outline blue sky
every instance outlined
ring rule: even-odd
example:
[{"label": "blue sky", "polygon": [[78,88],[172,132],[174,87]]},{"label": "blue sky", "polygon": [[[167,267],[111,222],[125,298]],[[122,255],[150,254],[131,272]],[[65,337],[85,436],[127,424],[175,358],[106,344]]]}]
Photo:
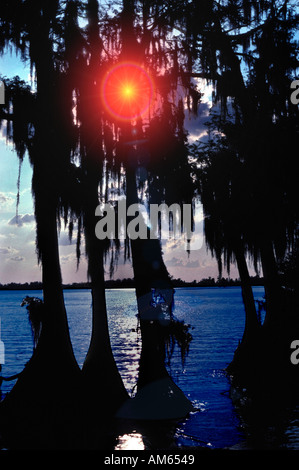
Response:
[{"label": "blue sky", "polygon": [[[6,144],[5,136],[1,132],[0,137],[0,283],[4,284],[10,282],[28,282],[41,280],[41,271],[37,263],[35,248],[35,231],[34,210],[31,189],[32,170],[26,154],[21,169],[20,200],[18,211],[19,216],[16,220],[17,183],[19,166],[18,158],[12,146]],[[207,252],[204,244],[201,249],[191,251],[189,258],[185,250],[183,240],[170,240],[163,243],[164,259],[171,275],[190,281],[218,275],[216,263]],[[75,245],[69,242],[67,232],[62,228],[59,240],[60,256],[63,282],[68,283],[86,281],[86,261],[83,255],[78,271],[76,265]],[[10,77],[17,75],[30,83],[30,68],[11,53],[7,53],[0,58],[0,75]],[[204,89],[205,93],[201,107],[201,114],[197,120],[187,120],[186,125],[194,139],[202,135],[205,130],[203,124],[208,115],[210,89]],[[115,274],[115,278],[132,277],[132,269],[129,261],[125,264],[120,256],[118,268]],[[239,277],[236,269],[232,268],[231,277]],[[201,215],[200,211],[197,216],[199,221]]]}]

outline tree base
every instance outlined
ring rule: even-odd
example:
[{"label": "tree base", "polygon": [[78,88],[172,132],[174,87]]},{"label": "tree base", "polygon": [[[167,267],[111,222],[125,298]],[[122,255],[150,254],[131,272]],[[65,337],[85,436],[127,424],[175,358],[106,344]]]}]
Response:
[{"label": "tree base", "polygon": [[152,382],[139,389],[134,398],[128,399],[116,414],[116,418],[139,420],[167,420],[178,419],[186,417],[190,412],[195,410],[192,404],[180,389],[173,381],[170,377],[168,377]]},{"label": "tree base", "polygon": [[266,403],[284,400],[287,402],[291,402],[298,397],[299,385],[299,366],[292,364],[290,356],[292,352],[290,346],[295,337],[294,332],[299,331],[294,327],[262,327],[257,335],[249,340],[241,343],[235,352],[233,360],[229,365],[226,370],[230,377],[232,385],[235,389],[246,391],[246,396],[253,400]]}]

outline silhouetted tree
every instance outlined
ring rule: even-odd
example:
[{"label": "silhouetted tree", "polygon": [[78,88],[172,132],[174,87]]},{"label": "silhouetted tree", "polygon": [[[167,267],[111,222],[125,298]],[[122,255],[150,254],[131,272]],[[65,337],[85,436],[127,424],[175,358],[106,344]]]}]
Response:
[{"label": "silhouetted tree", "polygon": [[[145,201],[149,204],[154,203],[192,202],[193,195],[187,159],[186,136],[182,127],[182,118],[178,101],[170,102],[171,92],[176,90],[178,77],[176,73],[171,76],[164,74],[160,65],[170,60],[174,68],[179,64],[166,56],[175,53],[173,49],[169,51],[166,45],[167,26],[161,22],[152,29],[148,27],[153,18],[158,18],[159,6],[148,4],[141,9],[137,1],[124,1],[120,17],[120,37],[121,47],[120,60],[137,63],[155,73],[153,77],[160,102],[157,110],[152,110],[147,124],[140,119],[135,122],[116,123],[121,132],[116,151],[116,159],[123,164],[125,175],[125,190],[127,207]],[[167,387],[168,395],[171,389],[178,402],[175,413],[179,416],[190,410],[191,406],[169,376],[165,364],[165,339],[166,323],[173,321],[172,312],[174,290],[162,254],[160,239],[150,239],[150,229],[140,220],[139,231],[147,234],[147,239],[130,239],[130,245],[142,339],[142,346],[138,382],[138,391],[160,380],[165,380],[156,388],[157,395],[148,398],[148,400],[156,400],[159,407],[159,392],[162,397]],[[154,304],[152,296],[156,294],[163,298],[163,305]],[[159,42],[159,50],[156,55],[150,53],[151,48],[155,47]],[[160,40],[154,39],[159,30]],[[128,216],[127,225],[133,219]]]},{"label": "silhouetted tree", "polygon": [[[89,403],[92,416],[97,409],[101,414],[110,413],[118,408],[123,401],[128,397],[117,368],[113,355],[110,342],[105,295],[104,257],[106,252],[111,248],[109,241],[98,240],[95,233],[96,220],[95,211],[100,202],[99,194],[104,174],[104,162],[105,156],[103,148],[104,138],[102,130],[100,91],[103,74],[102,61],[103,47],[99,27],[98,1],[89,0],[86,5],[86,18],[88,22],[83,32],[78,26],[78,2],[68,2],[65,15],[66,19],[65,31],[66,39],[66,62],[68,66],[66,80],[70,102],[76,109],[76,122],[71,130],[75,153],[79,155],[80,165],[77,169],[77,176],[79,181],[78,188],[68,195],[68,204],[70,208],[78,218],[78,263],[80,259],[80,235],[82,230],[85,237],[85,248],[88,264],[88,276],[91,282],[92,302],[92,333],[90,346],[83,367],[83,377],[87,395],[85,400]],[[73,95],[75,102],[71,103]],[[73,224],[72,218],[69,224]]]},{"label": "silhouetted tree", "polygon": [[[27,437],[26,427],[46,408],[57,407],[57,414],[53,413],[49,422],[59,425],[61,408],[73,414],[80,391],[80,371],[74,356],[69,334],[63,296],[58,247],[57,226],[57,217],[60,194],[69,157],[64,151],[65,147],[60,140],[56,87],[59,79],[59,63],[54,44],[60,21],[60,9],[59,2],[15,2],[4,2],[1,14],[2,51],[6,46],[14,46],[24,59],[28,59],[36,77],[36,92],[30,99],[28,93],[18,105],[18,100],[24,88],[11,90],[12,94],[6,105],[8,114],[12,104],[12,116],[3,116],[7,123],[7,134],[15,144],[19,157],[22,158],[27,147],[33,170],[32,189],[35,207],[37,256],[42,268],[44,311],[41,334],[37,346],[31,359],[11,392],[1,404],[1,414],[7,421],[7,426],[16,419],[23,423],[14,430],[14,437],[26,441]],[[50,427],[43,437],[37,436],[37,445],[50,445],[53,440]],[[60,384],[57,395],[53,390],[53,381]],[[21,110],[20,104],[28,105]],[[54,440],[59,439],[60,430]],[[64,423],[60,422],[61,430]],[[30,100],[32,105],[28,107]]]},{"label": "silhouetted tree", "polygon": [[[290,318],[288,297],[280,282],[278,270],[279,261],[294,245],[298,223],[298,211],[294,204],[296,185],[293,175],[295,171],[294,149],[298,144],[298,110],[291,103],[289,97],[290,85],[299,63],[296,59],[296,45],[293,38],[298,19],[291,3],[265,2],[257,8],[248,4],[245,11],[246,2],[236,2],[234,6],[229,2],[212,13],[214,28],[211,32],[202,33],[195,25],[197,34],[209,39],[214,55],[206,63],[216,83],[216,102],[221,102],[221,113],[217,123],[218,130],[226,138],[225,145],[215,146],[210,155],[201,153],[200,170],[203,180],[200,190],[209,217],[206,221],[206,234],[209,243],[219,260],[224,254],[225,261],[229,263],[235,258],[239,267],[238,252],[243,251],[242,258],[246,255],[252,257],[256,266],[261,263],[265,282],[266,302],[266,314],[260,342],[256,342],[256,334],[244,335],[256,351],[254,356],[244,354],[239,373],[244,365],[243,379],[247,374],[246,364],[251,363],[252,373],[247,383],[257,375],[256,365],[261,364],[259,377],[265,379],[264,371],[269,369],[273,381],[276,376],[271,366],[280,364],[280,374],[288,373],[290,333],[297,323]],[[274,347],[275,359],[269,359],[268,354]],[[252,295],[248,289],[247,299],[253,306]],[[237,32],[245,26],[246,32]],[[229,24],[233,30],[227,29]]]},{"label": "silhouetted tree", "polygon": [[200,152],[196,151],[198,158],[199,168],[197,172],[200,198],[203,205],[205,220],[205,235],[206,243],[212,254],[217,259],[220,278],[224,267],[230,272],[230,263],[236,263],[240,275],[243,299],[246,317],[244,334],[242,344],[252,342],[252,338],[258,338],[259,326],[247,263],[246,255],[251,249],[246,244],[242,222],[242,215],[245,205],[243,194],[247,197],[246,191],[243,193],[245,176],[241,163],[234,152],[225,142],[223,138],[214,139],[200,146]]}]

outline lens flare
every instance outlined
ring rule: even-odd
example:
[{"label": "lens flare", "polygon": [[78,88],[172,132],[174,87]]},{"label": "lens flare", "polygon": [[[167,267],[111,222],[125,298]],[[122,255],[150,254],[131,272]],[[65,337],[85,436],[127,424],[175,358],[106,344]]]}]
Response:
[{"label": "lens flare", "polygon": [[148,73],[140,66],[134,63],[126,62],[117,65],[110,69],[102,83],[102,95],[103,103],[107,111],[115,118],[122,120],[132,120],[143,115],[150,107],[153,99],[154,89],[152,80]]},{"label": "lens flare", "polygon": [[131,85],[129,84],[124,86],[122,92],[124,99],[127,99],[131,97],[134,97],[136,89]]}]

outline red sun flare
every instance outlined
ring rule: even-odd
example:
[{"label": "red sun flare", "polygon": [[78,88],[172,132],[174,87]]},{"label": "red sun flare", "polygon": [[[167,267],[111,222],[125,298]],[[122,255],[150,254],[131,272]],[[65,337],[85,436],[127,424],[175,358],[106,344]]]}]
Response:
[{"label": "red sun flare", "polygon": [[109,113],[116,118],[122,120],[131,120],[143,115],[149,108],[151,104],[153,96],[153,83],[149,75],[143,68],[136,64],[128,62],[116,65],[110,70],[103,81],[102,88],[102,96],[104,104]]}]

